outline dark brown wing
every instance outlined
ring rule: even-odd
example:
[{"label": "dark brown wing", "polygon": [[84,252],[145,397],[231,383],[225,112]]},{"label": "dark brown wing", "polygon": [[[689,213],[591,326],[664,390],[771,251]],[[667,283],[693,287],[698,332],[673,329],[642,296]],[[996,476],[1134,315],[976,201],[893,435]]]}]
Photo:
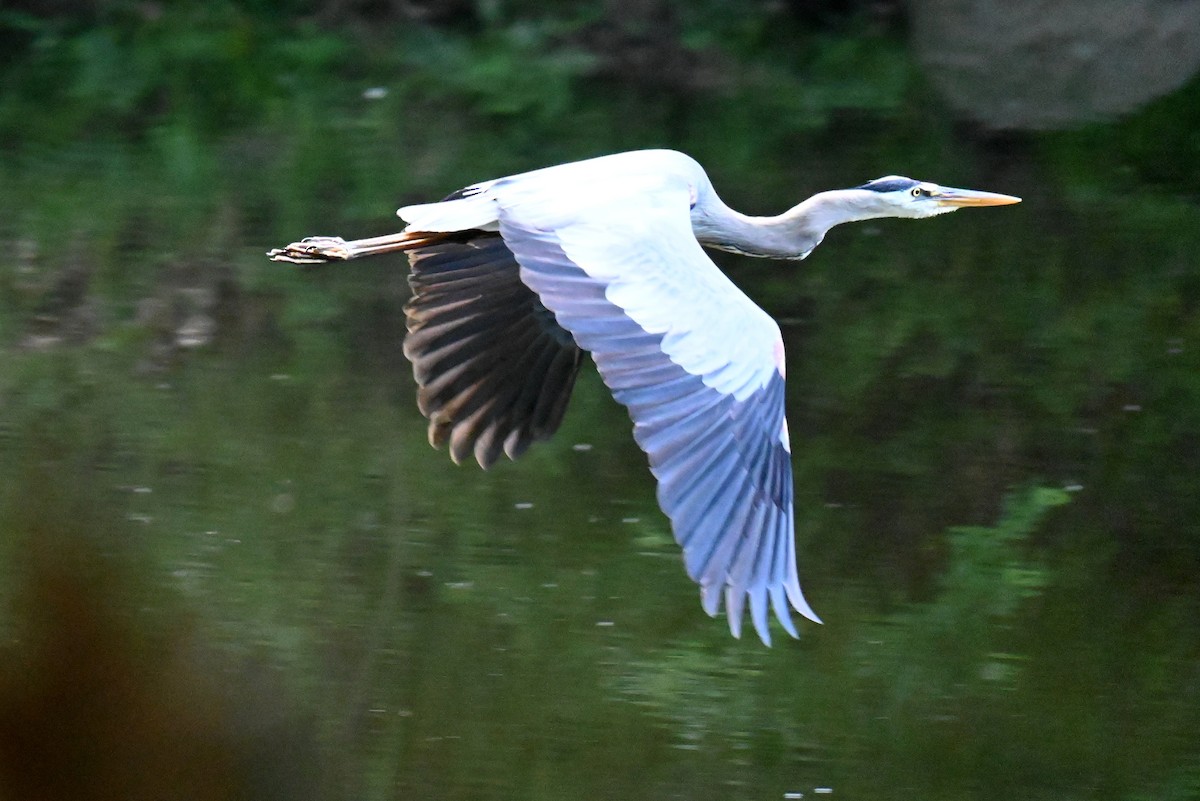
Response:
[{"label": "dark brown wing", "polygon": [[412,298],[406,306],[408,334],[403,352],[412,361],[420,410],[429,420],[429,440],[434,447],[449,441],[451,457],[457,464],[473,453],[480,466],[489,468],[502,452],[515,459],[534,441],[550,437],[560,425],[583,355],[571,336],[520,279],[519,265],[498,234],[470,232],[410,251]]}]

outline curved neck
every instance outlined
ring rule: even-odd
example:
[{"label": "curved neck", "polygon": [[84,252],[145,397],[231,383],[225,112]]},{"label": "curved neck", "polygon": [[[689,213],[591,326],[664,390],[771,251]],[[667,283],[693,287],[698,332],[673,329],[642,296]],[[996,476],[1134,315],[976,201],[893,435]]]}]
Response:
[{"label": "curved neck", "polygon": [[703,209],[698,206],[693,212],[693,229],[701,245],[751,256],[780,259],[803,259],[820,243],[829,229],[839,224],[887,215],[855,203],[846,194],[855,190],[836,190],[817,194],[779,215],[768,217],[755,217],[736,212],[716,198]]}]

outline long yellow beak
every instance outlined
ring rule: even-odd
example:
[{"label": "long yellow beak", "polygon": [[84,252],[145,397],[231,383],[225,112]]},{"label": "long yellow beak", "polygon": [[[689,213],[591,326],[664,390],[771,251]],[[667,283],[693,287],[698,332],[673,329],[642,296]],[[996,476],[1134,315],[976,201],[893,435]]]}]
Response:
[{"label": "long yellow beak", "polygon": [[1020,203],[1022,199],[1016,196],[973,190],[942,187],[936,196],[939,205],[958,207],[973,207],[1007,205]]}]

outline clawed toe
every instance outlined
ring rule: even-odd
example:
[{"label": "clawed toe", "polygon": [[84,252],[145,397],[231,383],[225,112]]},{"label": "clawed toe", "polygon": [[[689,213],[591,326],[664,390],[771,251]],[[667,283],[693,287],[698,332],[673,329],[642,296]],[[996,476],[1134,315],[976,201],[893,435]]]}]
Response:
[{"label": "clawed toe", "polygon": [[350,257],[346,241],[340,237],[314,236],[290,244],[284,247],[270,250],[267,254],[273,261],[306,264],[322,263],[335,260],[345,260]]}]

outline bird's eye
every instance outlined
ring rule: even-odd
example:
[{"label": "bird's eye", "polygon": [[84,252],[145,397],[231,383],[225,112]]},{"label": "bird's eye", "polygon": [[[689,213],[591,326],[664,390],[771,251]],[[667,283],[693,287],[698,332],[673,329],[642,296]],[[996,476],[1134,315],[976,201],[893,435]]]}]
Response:
[{"label": "bird's eye", "polygon": [[914,198],[924,196],[928,196],[930,193],[926,190],[920,187],[914,187],[910,192]]}]

